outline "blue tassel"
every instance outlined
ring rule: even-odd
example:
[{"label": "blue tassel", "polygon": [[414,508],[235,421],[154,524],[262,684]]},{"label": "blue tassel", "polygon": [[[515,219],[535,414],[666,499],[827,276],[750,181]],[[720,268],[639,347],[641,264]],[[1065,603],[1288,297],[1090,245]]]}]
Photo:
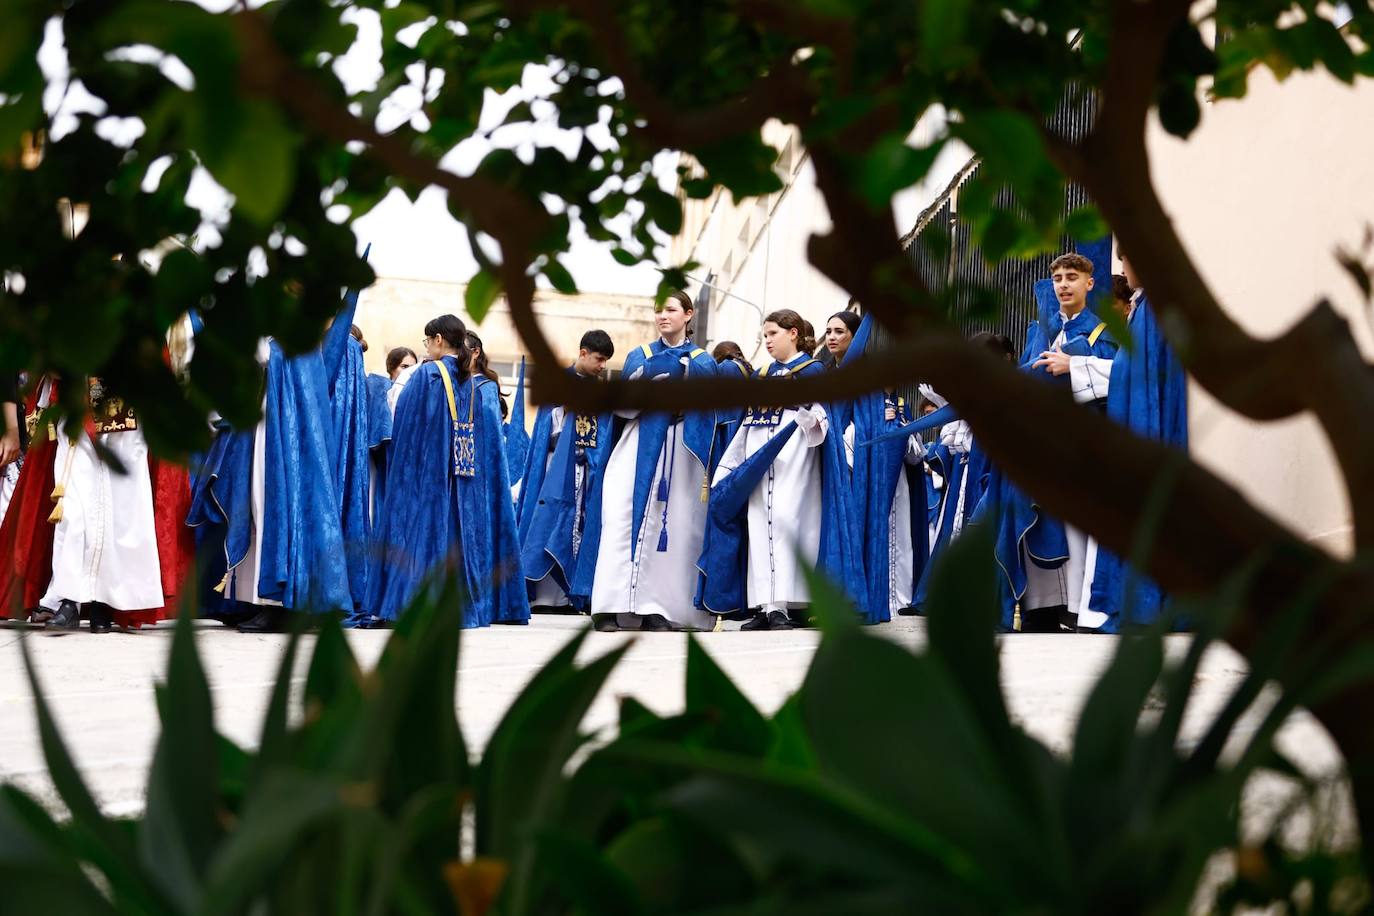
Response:
[{"label": "blue tassel", "polygon": [[666,523],[665,526],[661,528],[657,546],[657,552],[666,552],[668,547],[668,532],[667,534]]},{"label": "blue tassel", "polygon": [[657,501],[667,503],[669,496],[669,484],[667,475],[664,475],[659,477],[657,488]]}]

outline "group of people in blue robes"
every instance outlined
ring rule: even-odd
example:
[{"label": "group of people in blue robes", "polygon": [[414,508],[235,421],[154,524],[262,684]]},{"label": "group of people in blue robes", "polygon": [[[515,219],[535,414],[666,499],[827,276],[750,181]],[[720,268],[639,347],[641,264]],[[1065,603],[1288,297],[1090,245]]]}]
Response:
[{"label": "group of people in blue robes", "polygon": [[[934,561],[971,525],[987,526],[994,539],[1005,630],[1113,632],[1158,618],[1168,596],[1084,533],[1050,515],[989,461],[956,411],[925,385],[915,406],[894,389],[856,397],[727,410],[581,412],[546,403],[525,429],[523,365],[511,415],[477,338],[458,317],[443,314],[425,326],[422,356],[402,347],[388,354],[386,376],[365,373],[365,341],[352,322],[358,296],[349,294],[318,349],[288,358],[273,340],[262,342],[263,420],[244,430],[219,422],[212,446],[196,467],[189,523],[198,532],[208,610],[250,633],[284,629],[291,611],[342,614],[352,626],[388,627],[426,590],[455,577],[461,586],[463,626],[527,623],[533,610],[590,615],[597,630],[710,630],[731,619],[747,630],[787,629],[811,623],[811,568],[831,578],[867,625],[922,611]],[[1142,435],[1186,448],[1186,381],[1130,271],[1111,278],[1109,241],[1058,257],[1036,289],[1038,314],[1028,331],[1019,367]],[[872,323],[849,308],[829,317],[820,348],[812,325],[790,308],[768,313],[759,332],[769,361],[757,368],[728,340],[707,354],[690,336],[696,303],[677,291],[654,308],[658,337],[625,355],[622,377],[655,382],[754,377],[786,386],[862,360],[879,345]],[[590,329],[561,379],[567,386],[596,385],[617,351],[608,333]],[[1009,339],[981,333],[971,343],[1012,360]],[[1115,280],[1115,296],[1092,297]]]},{"label": "group of people in blue robes", "polygon": [[[934,409],[930,415],[900,429],[898,435],[939,429],[939,439],[925,450],[925,461],[940,495],[931,505],[931,558],[937,556],[969,525],[986,525],[992,531],[1002,607],[1001,627],[1006,631],[1117,633],[1128,627],[1152,624],[1167,611],[1168,599],[1159,587],[1083,532],[1048,513],[982,454],[963,420],[932,391],[925,389]],[[1063,388],[1066,396],[1147,438],[1187,449],[1187,380],[1184,372],[1165,340],[1145,295],[1124,256],[1122,275],[1110,274],[1110,238],[1053,260],[1050,278],[1035,284],[1038,317],[1030,324],[1019,364],[1022,370]],[[1010,342],[992,335],[977,335],[976,343],[1010,359]],[[915,598],[917,609],[924,605],[926,581],[919,582]],[[1096,287],[1111,291],[1109,295],[1090,296]],[[1121,341],[1111,331],[1125,328]]]},{"label": "group of people in blue robes", "polygon": [[259,345],[264,372],[263,418],[255,427],[239,430],[220,420],[210,449],[194,466],[189,524],[196,530],[206,612],[251,633],[288,629],[290,612],[341,614],[351,626],[388,626],[426,588],[453,574],[462,583],[464,627],[527,623],[529,614],[510,490],[498,383],[475,371],[463,322],[450,314],[434,319],[425,327],[425,362],[406,347],[388,353],[386,376],[366,374],[363,362],[366,343],[353,321],[358,294],[349,293],[318,349],[288,358],[274,340]]}]

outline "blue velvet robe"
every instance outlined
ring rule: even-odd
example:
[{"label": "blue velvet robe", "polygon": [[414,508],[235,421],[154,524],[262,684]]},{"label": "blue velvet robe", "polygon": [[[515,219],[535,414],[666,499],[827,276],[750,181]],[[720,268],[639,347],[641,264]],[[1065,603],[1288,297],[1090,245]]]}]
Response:
[{"label": "blue velvet robe", "polygon": [[367,376],[367,437],[371,466],[370,517],[375,517],[375,513],[384,500],[387,468],[392,432],[392,414],[387,399],[387,395],[393,384],[389,377],[373,373]]},{"label": "blue velvet robe", "polygon": [[[1106,408],[1108,417],[1142,436],[1187,450],[1187,377],[1161,332],[1148,300],[1141,295],[1128,321],[1129,345],[1119,350],[1112,364]],[[1132,571],[1118,555],[1099,547],[1089,606],[1109,616],[1102,628],[1104,632],[1119,632],[1127,624],[1149,625],[1158,618],[1167,605],[1167,596],[1154,581]]]},{"label": "blue velvet robe", "polygon": [[321,350],[287,359],[274,340],[267,369],[267,394],[265,414],[265,505],[260,541],[259,597],[280,601],[285,607],[320,612],[345,611],[353,607],[335,477],[338,450],[332,427],[328,382],[331,376]]},{"label": "blue velvet robe", "polygon": [[366,602],[370,527],[371,451],[374,438],[370,429],[372,412],[369,408],[369,388],[361,345],[350,336],[344,343],[344,350],[338,371],[330,386],[330,401],[335,448],[334,477],[352,599],[350,611],[360,610]]},{"label": "blue velvet robe", "polygon": [[[572,415],[566,419],[546,469],[544,460],[527,464],[526,484],[538,473],[539,493],[522,489],[521,520],[523,524],[521,541],[523,574],[530,583],[551,575],[577,610],[588,611],[590,595],[572,593],[572,581],[586,541],[586,525],[591,498],[612,450],[614,422],[612,413],[593,416]],[[540,428],[538,420],[532,443],[540,442]],[[577,485],[577,472],[580,466],[583,479],[581,489]]]},{"label": "blue velvet robe", "polygon": [[426,362],[415,370],[397,402],[392,439],[393,451],[385,501],[376,520],[376,550],[370,572],[368,610],[385,621],[396,620],[430,575],[449,571],[461,575],[466,591],[463,627],[528,622],[529,609],[520,568],[514,509],[510,499],[499,398],[495,382],[463,377],[454,356],[443,357],[455,387],[455,404],[460,421],[472,416],[476,476],[460,477],[454,474],[454,433],[445,389],[436,363]]},{"label": "blue velvet robe", "polygon": [[[642,368],[641,378],[649,380],[665,375],[672,379],[710,378],[717,374],[717,365],[710,355],[688,340],[676,347],[669,347],[660,339],[629,352],[621,376],[629,378]],[[643,413],[638,416],[639,430],[636,469],[633,491],[628,494],[632,501],[632,533],[641,531],[657,470],[672,423],[672,417],[664,413]],[[576,572],[568,590],[570,598],[589,602],[601,540],[601,518],[605,475],[598,475],[588,499],[585,534],[578,557]],[[715,411],[692,411],[685,414],[679,432],[695,460],[692,467],[673,469],[673,473],[696,474],[707,487],[715,459],[712,452],[717,420]],[[632,538],[632,557],[637,546]]]},{"label": "blue velvet robe", "polygon": [[532,437],[525,427],[525,382],[526,364],[523,356],[519,366],[517,385],[509,417],[503,428],[504,445],[511,487],[521,482],[527,469],[527,459],[532,446]]}]

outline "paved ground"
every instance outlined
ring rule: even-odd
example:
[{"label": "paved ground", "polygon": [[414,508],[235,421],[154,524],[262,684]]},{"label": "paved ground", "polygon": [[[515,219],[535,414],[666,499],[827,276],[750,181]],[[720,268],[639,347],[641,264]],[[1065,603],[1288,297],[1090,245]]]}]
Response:
[{"label": "paved ground", "polygon": [[[162,676],[172,631],[166,626],[132,634],[48,636],[35,632],[30,639],[44,687],[65,736],[100,803],[111,813],[137,812],[143,802],[143,785],[158,727],[152,686]],[[1003,686],[1014,714],[1030,732],[1059,750],[1068,747],[1079,709],[1115,647],[1114,637],[1026,634],[1001,639]],[[485,743],[507,705],[531,676],[581,625],[581,618],[540,615],[526,628],[497,627],[465,633],[458,696],[461,726],[474,749]],[[208,623],[199,630],[199,648],[212,685],[218,728],[240,743],[254,744],[285,637],[241,635]],[[800,684],[819,637],[810,631],[755,633],[728,631],[699,636],[706,648],[755,703],[771,712]],[[55,801],[36,736],[30,692],[17,646],[28,630],[0,627],[0,780],[16,782],[51,804]],[[679,634],[641,634],[589,714],[588,727],[605,729],[615,721],[616,697],[630,694],[662,713],[682,708],[686,637]],[[1216,649],[1205,658],[1185,729],[1185,740],[1215,713],[1245,671],[1241,659],[1226,649]],[[1291,718],[1280,739],[1287,750],[1314,774],[1337,774],[1341,763],[1331,741],[1309,715],[1299,714]],[[923,620],[904,618],[882,628],[883,635],[914,649],[925,641]],[[353,630],[348,636],[362,664],[370,667],[381,652],[386,632]],[[629,636],[593,633],[584,651],[598,656]],[[1272,811],[1277,800],[1262,790],[1263,803],[1249,805],[1255,812]],[[893,685],[892,702],[900,702],[900,685]],[[1171,648],[1182,650],[1182,636]]]}]

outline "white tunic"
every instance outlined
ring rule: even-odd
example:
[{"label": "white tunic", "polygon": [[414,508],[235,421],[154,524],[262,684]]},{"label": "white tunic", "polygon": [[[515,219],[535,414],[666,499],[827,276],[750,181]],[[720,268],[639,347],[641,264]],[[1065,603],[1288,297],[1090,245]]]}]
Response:
[{"label": "white tunic", "polygon": [[[638,532],[633,532],[633,491],[640,431],[638,418],[629,420],[607,463],[603,485],[601,537],[591,601],[591,612],[638,615],[661,614],[677,627],[711,629],[715,617],[694,607],[698,571],[697,565],[704,537],[707,505],[700,499],[704,469],[683,441],[683,423],[670,429],[653,478],[643,521]],[[663,526],[664,504],[656,499],[659,478],[669,475],[667,550],[657,550]],[[630,557],[632,540],[637,545],[634,558]]]},{"label": "white tunic", "polygon": [[120,474],[99,460],[93,442],[84,432],[71,444],[60,427],[54,461],[58,482],[66,480],[62,519],[55,525],[51,582],[40,604],[50,610],[57,610],[61,601],[70,600],[80,604],[99,601],[115,610],[130,611],[161,608],[164,600],[153,512],[153,498],[146,443],[139,429],[101,435],[101,442],[122,464],[126,473]]},{"label": "white tunic", "polygon": [[783,411],[778,427],[741,425],[730,442],[713,479],[713,487],[772,439],[773,435],[796,418],[799,429],[785,445],[749,498],[747,509],[747,551],[746,600],[748,607],[770,610],[805,607],[810,601],[802,561],[813,567],[819,554],[822,500],[821,495],[821,455],[818,447],[824,442],[829,427],[826,413],[816,405]]}]

